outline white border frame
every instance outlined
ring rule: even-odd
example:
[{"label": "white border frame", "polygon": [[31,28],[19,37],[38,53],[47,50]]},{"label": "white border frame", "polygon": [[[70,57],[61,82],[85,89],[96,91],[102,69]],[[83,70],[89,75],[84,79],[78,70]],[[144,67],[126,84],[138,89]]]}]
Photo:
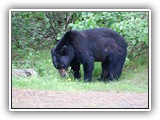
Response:
[{"label": "white border frame", "polygon": [[[10,9],[9,12],[9,110],[12,111],[150,111],[151,109],[151,10],[149,9]],[[12,80],[11,69],[12,64],[10,63],[12,62],[11,57],[11,12],[13,11],[45,11],[78,11],[87,12],[92,11],[90,12],[99,11],[107,11],[105,12],[112,11],[119,11],[126,12],[124,11],[130,12],[135,11],[139,12],[144,11],[149,12],[149,68],[148,72],[149,78],[148,76],[149,82],[149,92],[148,90],[149,98],[148,109],[144,108],[135,109],[129,108],[127,109],[123,108],[107,109],[109,108],[103,109],[100,108],[96,109],[90,109],[86,108],[82,109],[74,108],[76,109],[58,109],[42,108],[34,108],[28,109],[24,108],[20,109],[20,108],[18,109],[12,108],[11,104],[12,100],[11,95],[12,94],[11,89],[11,84]]]}]

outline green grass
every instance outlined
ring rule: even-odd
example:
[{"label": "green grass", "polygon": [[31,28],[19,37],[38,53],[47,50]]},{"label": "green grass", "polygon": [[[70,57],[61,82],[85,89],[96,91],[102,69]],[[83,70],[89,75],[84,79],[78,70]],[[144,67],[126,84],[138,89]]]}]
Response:
[{"label": "green grass", "polygon": [[47,90],[66,91],[116,91],[121,92],[119,91],[137,92],[139,93],[144,92],[148,92],[148,71],[147,64],[142,64],[138,60],[138,63],[134,62],[131,62],[129,66],[124,67],[122,74],[119,80],[120,81],[112,81],[105,83],[98,80],[100,78],[101,70],[101,64],[99,63],[95,63],[95,68],[93,72],[93,82],[91,83],[84,83],[83,80],[83,69],[81,65],[81,71],[82,77],[79,81],[74,79],[72,74],[70,72],[69,75],[72,81],[68,81],[67,78],[61,78],[57,70],[53,67],[50,55],[50,50],[46,51],[35,52],[32,56],[28,57],[28,55],[24,56],[25,61],[31,61],[30,63],[17,65],[13,64],[12,67],[15,68],[18,66],[18,68],[24,68],[28,67],[33,68],[41,75],[37,77],[20,78],[14,77],[12,77],[12,88],[29,89]]}]

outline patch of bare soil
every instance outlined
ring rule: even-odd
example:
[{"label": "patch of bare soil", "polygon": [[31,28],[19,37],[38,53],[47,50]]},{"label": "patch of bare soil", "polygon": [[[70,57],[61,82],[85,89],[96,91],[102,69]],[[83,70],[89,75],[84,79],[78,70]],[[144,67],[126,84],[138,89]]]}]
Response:
[{"label": "patch of bare soil", "polygon": [[119,92],[109,92],[95,91],[75,92],[56,91],[36,90],[17,89],[13,89],[12,92],[12,108],[148,108],[148,93],[137,93]]}]

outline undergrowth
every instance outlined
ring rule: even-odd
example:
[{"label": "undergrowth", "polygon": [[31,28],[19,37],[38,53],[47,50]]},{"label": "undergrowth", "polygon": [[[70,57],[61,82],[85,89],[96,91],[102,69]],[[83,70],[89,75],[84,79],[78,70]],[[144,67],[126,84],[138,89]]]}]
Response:
[{"label": "undergrowth", "polygon": [[110,81],[105,83],[100,81],[99,79],[101,74],[101,63],[95,63],[95,65],[93,73],[93,79],[92,83],[87,83],[83,82],[83,67],[81,64],[81,73],[82,77],[80,80],[74,79],[73,75],[72,74],[70,70],[69,73],[69,77],[72,79],[68,80],[65,76],[64,78],[60,77],[59,73],[58,72],[54,67],[52,63],[50,52],[50,50],[45,50],[43,51],[33,51],[32,54],[27,54],[20,60],[22,61],[14,60],[12,58],[12,69],[19,68],[31,68],[38,72],[39,76],[35,77],[19,78],[12,76],[12,88],[25,89],[31,89],[46,90],[67,91],[90,91],[88,90],[97,91],[115,91],[120,92],[118,91],[133,92],[148,92],[148,62],[146,58],[134,60],[130,61],[124,65],[123,71],[119,81]]}]

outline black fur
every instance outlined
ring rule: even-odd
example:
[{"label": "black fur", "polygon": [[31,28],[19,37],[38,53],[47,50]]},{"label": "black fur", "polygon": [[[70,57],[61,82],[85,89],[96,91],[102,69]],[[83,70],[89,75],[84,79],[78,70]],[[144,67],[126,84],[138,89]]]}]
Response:
[{"label": "black fur", "polygon": [[125,60],[127,52],[127,45],[123,37],[116,32],[108,28],[96,28],[94,29],[90,29],[86,30],[78,31],[75,30],[66,32],[55,48],[52,48],[51,52],[52,56],[52,59],[54,66],[58,69],[62,68],[67,69],[69,65],[70,66],[74,72],[74,77],[76,78],[80,78],[80,71],[79,73],[80,68],[80,64],[83,64],[84,72],[84,80],[88,82],[91,82],[92,78],[92,72],[94,68],[94,61],[101,61],[102,63],[102,70],[101,79],[104,80],[110,80],[117,79],[120,77]]}]

